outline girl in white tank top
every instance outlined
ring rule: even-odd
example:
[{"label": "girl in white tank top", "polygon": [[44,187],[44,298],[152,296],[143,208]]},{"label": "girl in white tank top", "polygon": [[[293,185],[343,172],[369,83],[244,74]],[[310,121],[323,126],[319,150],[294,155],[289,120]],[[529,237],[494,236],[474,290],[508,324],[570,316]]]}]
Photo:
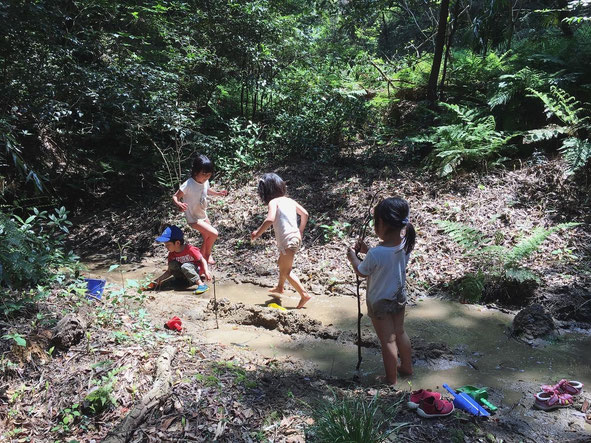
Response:
[{"label": "girl in white tank top", "polygon": [[[286,184],[277,174],[269,173],[263,175],[258,185],[258,192],[260,197],[268,206],[268,213],[266,218],[259,228],[251,233],[251,240],[255,240],[272,225],[274,230],[278,248],[280,253],[278,261],[279,271],[279,280],[277,286],[269,291],[271,296],[279,300],[284,291],[284,286],[286,279],[300,295],[300,301],[297,306],[298,309],[303,307],[311,299],[292,269],[295,254],[301,245],[303,233],[308,219],[308,212],[294,200],[286,196]],[[298,227],[297,218],[299,214],[300,222]]]}]

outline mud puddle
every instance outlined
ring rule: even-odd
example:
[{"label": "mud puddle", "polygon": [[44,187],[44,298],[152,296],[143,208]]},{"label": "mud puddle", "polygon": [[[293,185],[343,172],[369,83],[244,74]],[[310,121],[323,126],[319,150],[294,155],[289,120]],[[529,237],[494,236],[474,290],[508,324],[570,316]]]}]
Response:
[{"label": "mud puddle", "polygon": [[[415,374],[411,377],[398,380],[400,389],[428,388],[440,390],[444,382],[452,386],[473,385],[489,387],[489,399],[509,413],[514,421],[541,421],[547,425],[549,415],[532,409],[533,395],[541,385],[556,382],[563,378],[578,380],[591,388],[591,339],[588,332],[564,333],[542,347],[532,347],[507,337],[513,315],[475,305],[467,305],[426,297],[408,307],[405,325],[413,344]],[[295,292],[287,291],[281,301],[284,310],[269,308],[268,304],[276,301],[268,296],[265,288],[226,281],[216,283],[215,294],[218,301],[218,330],[213,309],[214,288],[201,295],[195,295],[189,290],[166,290],[154,293],[146,305],[156,324],[162,324],[174,315],[181,317],[186,333],[202,341],[221,344],[239,351],[255,351],[267,357],[296,359],[329,376],[350,378],[356,375],[357,353],[356,337],[357,323],[357,303],[355,298],[342,296],[320,296],[313,298],[302,311],[294,309],[300,299]],[[373,385],[377,376],[383,373],[381,355],[369,318],[364,315],[362,319],[362,348],[361,379],[363,384]],[[576,424],[574,431],[591,432],[591,427],[573,407],[553,415],[550,420],[563,420],[557,426],[564,428],[565,423]],[[124,277],[142,280],[154,267],[121,268]],[[119,273],[106,274],[100,268],[90,272],[94,276],[101,276],[116,285],[121,282]]]}]

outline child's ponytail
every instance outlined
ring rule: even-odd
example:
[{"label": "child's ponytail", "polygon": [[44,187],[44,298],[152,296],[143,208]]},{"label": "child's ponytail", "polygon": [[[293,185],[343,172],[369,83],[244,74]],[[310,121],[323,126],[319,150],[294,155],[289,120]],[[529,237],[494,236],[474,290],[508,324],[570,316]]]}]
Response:
[{"label": "child's ponytail", "polygon": [[416,238],[416,232],[414,227],[411,222],[407,222],[405,232],[405,244],[404,249],[407,254],[408,254],[414,249]]}]

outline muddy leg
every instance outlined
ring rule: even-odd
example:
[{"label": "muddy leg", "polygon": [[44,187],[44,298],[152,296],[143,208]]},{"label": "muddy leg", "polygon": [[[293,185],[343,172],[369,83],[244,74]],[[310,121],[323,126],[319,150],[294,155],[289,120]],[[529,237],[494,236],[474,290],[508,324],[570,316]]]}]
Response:
[{"label": "muddy leg", "polygon": [[386,383],[392,384],[392,385],[397,383],[398,349],[396,343],[396,339],[394,322],[392,316],[386,315],[380,318],[371,318],[375,330],[378,336],[381,345],[381,349],[386,376]]},{"label": "muddy leg", "polygon": [[290,283],[299,294],[301,298],[297,306],[297,310],[303,308],[306,303],[311,299],[311,296],[307,294],[300,281],[292,270],[287,277],[287,278]]},{"label": "muddy leg", "polygon": [[279,274],[279,280],[277,286],[269,291],[272,296],[275,295],[280,296],[284,291],[284,284],[290,273],[293,265],[294,252],[290,250],[286,250],[284,254],[280,253],[278,260]]},{"label": "muddy leg", "polygon": [[208,219],[204,219],[206,220],[201,220],[195,223],[191,223],[190,226],[200,232],[203,238],[203,243],[201,247],[201,252],[203,256],[209,264],[214,264],[215,262],[211,256],[212,249],[214,243],[218,237],[218,231],[210,224]]},{"label": "muddy leg", "polygon": [[412,366],[412,352],[410,340],[404,329],[404,320],[405,310],[403,307],[402,310],[392,315],[394,323],[395,330],[396,342],[401,363],[398,369],[401,375],[412,375],[413,371]]}]

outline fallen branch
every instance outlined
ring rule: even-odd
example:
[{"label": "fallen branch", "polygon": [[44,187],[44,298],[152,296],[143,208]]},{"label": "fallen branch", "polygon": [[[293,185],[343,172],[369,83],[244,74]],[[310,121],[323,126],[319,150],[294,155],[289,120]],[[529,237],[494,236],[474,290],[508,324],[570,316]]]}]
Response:
[{"label": "fallen branch", "polygon": [[176,351],[176,347],[168,345],[158,359],[156,364],[157,370],[154,384],[151,390],[143,397],[141,402],[133,408],[125,418],[112,430],[107,435],[102,443],[116,443],[127,442],[132,436],[142,422],[149,411],[160,404],[163,398],[168,395],[171,388],[171,382],[172,378],[170,368],[172,360]]}]

